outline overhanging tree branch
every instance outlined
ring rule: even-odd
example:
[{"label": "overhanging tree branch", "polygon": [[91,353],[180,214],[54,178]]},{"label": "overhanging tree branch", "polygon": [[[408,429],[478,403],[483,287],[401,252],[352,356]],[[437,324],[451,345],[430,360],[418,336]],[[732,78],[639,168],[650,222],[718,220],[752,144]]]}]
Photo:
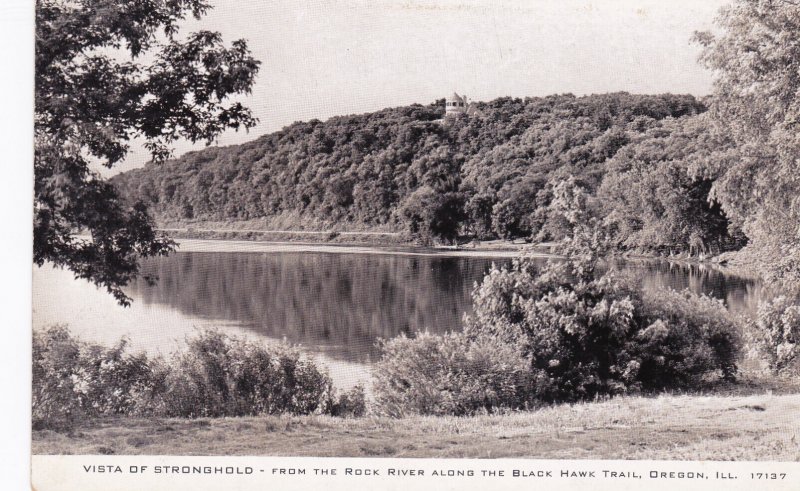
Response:
[{"label": "overhanging tree branch", "polygon": [[[219,33],[201,31],[178,41],[179,24],[189,16],[200,18],[212,8],[204,0],[36,0],[35,143],[34,262],[40,265],[49,262],[107,289],[123,306],[131,302],[122,290],[139,272],[139,258],[170,253],[175,244],[154,232],[154,222],[141,202],[128,207],[120,200],[114,187],[88,168],[91,159],[111,168],[126,157],[131,139],[142,138],[155,161],[169,158],[171,144],[180,139],[213,141],[225,128],[251,128],[258,122],[242,104],[226,102],[233,95],[250,93],[260,63],[252,57],[245,41],[239,39],[226,48]],[[152,53],[156,61],[149,66],[136,62],[145,53]],[[77,232],[88,233],[92,240],[74,238]]]}]

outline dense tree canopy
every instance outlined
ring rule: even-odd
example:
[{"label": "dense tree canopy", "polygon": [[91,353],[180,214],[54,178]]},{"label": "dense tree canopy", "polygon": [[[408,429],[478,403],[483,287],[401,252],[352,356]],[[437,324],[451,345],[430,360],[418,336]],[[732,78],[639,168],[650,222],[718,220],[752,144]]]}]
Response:
[{"label": "dense tree canopy", "polygon": [[712,156],[727,147],[725,141],[719,141],[709,130],[708,119],[705,114],[697,117],[680,119],[666,119],[635,138],[610,160],[598,196],[605,210],[604,221],[611,229],[617,245],[624,249],[632,248],[664,253],[679,252],[688,247],[690,252],[699,254],[716,253],[741,246],[742,239],[737,227],[732,226],[716,201],[708,199],[714,182],[699,172]]},{"label": "dense tree canopy", "polygon": [[[78,276],[104,287],[125,305],[129,300],[121,290],[138,271],[138,257],[162,254],[170,250],[171,242],[155,235],[147,208],[136,200],[125,204],[118,198],[116,188],[90,169],[93,162],[110,167],[124,158],[132,140],[139,139],[158,161],[170,156],[170,144],[178,139],[211,141],[226,128],[251,127],[256,123],[249,110],[237,102],[225,102],[230,96],[250,91],[259,63],[251,57],[244,40],[235,41],[226,49],[218,33],[205,31],[179,36],[179,24],[189,15],[199,18],[211,8],[204,0],[36,0],[34,263],[41,265],[46,262],[72,270]],[[89,233],[91,239],[79,239],[78,232]]]},{"label": "dense tree canopy", "polygon": [[712,194],[732,220],[741,225],[751,242],[749,247],[762,270],[770,277],[800,284],[800,141],[800,35],[800,3],[792,0],[738,0],[722,10],[718,19],[719,33],[699,33],[696,37],[704,48],[701,60],[716,76],[709,114],[712,118],[717,134],[731,138],[735,144],[708,161],[703,171],[713,182]]},{"label": "dense tree canopy", "polygon": [[[481,115],[442,123],[443,104],[394,108],[371,113],[296,124],[243,145],[208,149],[159,165],[152,165],[117,176],[114,181],[128,199],[146,201],[158,218],[174,220],[212,220],[251,219],[288,213],[320,219],[331,224],[389,225],[407,230],[411,236],[425,242],[435,238],[448,241],[461,234],[482,237],[561,239],[570,229],[558,207],[551,206],[557,186],[568,179],[593,199],[608,172],[628,172],[628,167],[614,159],[628,145],[641,145],[650,138],[667,139],[705,110],[705,105],[691,96],[668,95],[646,96],[617,93],[582,97],[567,95],[521,99],[503,98],[480,104]],[[690,232],[678,234],[656,244],[680,251],[688,249]],[[725,219],[719,213],[697,227],[714,226],[716,231],[703,231],[703,237],[714,234]],[[676,177],[689,189],[694,182],[684,165]],[[707,207],[707,190],[698,184],[696,200]],[[688,205],[676,201],[674,215],[689,215]],[[604,213],[593,200],[592,211]],[[629,243],[633,246],[650,247],[650,243]]]}]

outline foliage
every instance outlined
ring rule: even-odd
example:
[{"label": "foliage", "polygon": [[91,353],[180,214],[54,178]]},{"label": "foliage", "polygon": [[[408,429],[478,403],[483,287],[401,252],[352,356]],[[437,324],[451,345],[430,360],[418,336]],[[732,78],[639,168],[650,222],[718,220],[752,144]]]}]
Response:
[{"label": "foliage", "polygon": [[739,344],[736,327],[719,301],[686,292],[643,293],[631,283],[612,274],[597,275],[593,266],[582,260],[552,263],[540,272],[525,258],[515,260],[510,268],[493,268],[473,292],[474,313],[466,319],[465,333],[440,336],[423,335],[415,339],[401,338],[388,342],[377,372],[379,404],[388,414],[469,414],[478,410],[517,409],[543,403],[583,400],[599,396],[644,391],[698,388],[714,381],[735,376]]},{"label": "foliage", "polygon": [[740,226],[750,240],[749,248],[756,250],[750,256],[768,280],[784,281],[790,285],[800,285],[800,178],[797,171],[800,152],[797,125],[800,120],[800,45],[797,34],[800,29],[800,3],[786,0],[737,0],[721,10],[717,23],[720,32],[714,34],[707,32],[696,34],[696,41],[703,46],[701,61],[715,73],[714,94],[710,101],[710,113],[716,133],[732,140],[734,145],[705,162],[703,173],[714,181],[712,195],[722,206],[727,215]]},{"label": "foliage", "polygon": [[523,259],[515,261],[509,269],[493,269],[474,293],[474,313],[467,323],[467,333],[490,333],[521,345],[524,353],[531,357],[531,369],[540,383],[536,390],[538,399],[550,401],[571,400],[630,391],[690,387],[701,383],[703,377],[713,375],[734,376],[738,343],[735,326],[719,302],[692,294],[661,291],[656,294],[644,293],[631,281],[617,278],[612,271],[601,276],[586,260],[570,260],[561,264],[552,263],[539,273]]},{"label": "foliage", "polygon": [[753,355],[765,361],[768,368],[779,374],[795,374],[800,373],[800,305],[785,296],[779,296],[771,301],[762,303],[759,307],[756,317],[747,321],[746,332],[755,351]]},{"label": "foliage", "polygon": [[685,119],[706,110],[703,104],[691,96],[670,95],[646,96],[617,93],[582,97],[567,95],[521,99],[503,98],[479,104],[481,115],[442,124],[443,106],[434,104],[391,108],[367,114],[335,117],[323,122],[315,120],[295,124],[242,145],[193,152],[159,166],[151,165],[116,176],[113,181],[130,203],[142,199],[161,220],[244,220],[290,213],[334,224],[389,225],[405,231],[421,242],[452,241],[457,235],[475,234],[483,238],[525,238],[544,230],[543,238],[558,240],[564,235],[558,220],[547,211],[557,185],[572,175],[588,195],[594,196],[611,159],[622,147],[665,118]]},{"label": "foliage", "polygon": [[[121,290],[138,272],[138,257],[166,254],[172,249],[172,242],[154,234],[152,219],[139,199],[124,205],[115,188],[91,168],[96,165],[111,167],[126,157],[130,141],[139,139],[159,162],[169,157],[169,145],[177,139],[210,142],[226,128],[252,127],[256,124],[249,111],[239,103],[224,103],[230,96],[250,91],[259,63],[250,57],[246,43],[240,39],[226,49],[218,33],[203,31],[178,37],[178,25],[189,15],[199,18],[211,8],[204,0],[131,0],[124,3],[110,0],[37,0],[35,62],[34,263],[50,262],[106,288],[124,306],[131,300]],[[74,238],[78,231],[88,231],[92,240]]]},{"label": "foliage", "polygon": [[491,208],[491,229],[498,238],[507,239],[509,240],[517,237],[530,235],[531,231],[525,222],[525,210],[519,209],[528,204],[524,201],[508,199],[495,203]]},{"label": "foliage", "polygon": [[363,388],[359,387],[337,395],[330,378],[310,361],[302,359],[298,350],[284,346],[269,346],[230,337],[218,331],[206,331],[189,340],[187,350],[175,353],[170,359],[127,353],[125,340],[110,348],[81,341],[71,335],[65,326],[56,326],[33,334],[33,422],[36,427],[69,429],[84,419],[112,414],[184,417],[322,413],[338,416],[362,416],[366,410]]},{"label": "foliage", "polygon": [[301,360],[299,351],[281,346],[270,347],[236,338],[231,338],[218,331],[207,331],[188,341],[188,349],[174,357],[171,363],[165,366],[165,389],[156,402],[156,411],[167,416],[188,417],[208,417],[290,413],[295,414],[310,414],[320,409],[333,390],[330,378],[319,370],[312,362]]},{"label": "foliage", "polygon": [[129,172],[113,180],[129,199],[145,199],[161,219],[250,219],[290,212],[332,224],[354,222],[362,226],[393,224],[419,243],[451,242],[463,234],[482,238],[560,240],[573,232],[577,217],[566,217],[567,206],[580,205],[580,220],[596,220],[618,249],[662,253],[708,254],[738,248],[743,244],[740,228],[732,223],[712,195],[713,177],[706,173],[707,160],[728,150],[733,142],[712,133],[703,103],[689,96],[638,96],[622,93],[577,98],[569,95],[522,99],[502,98],[482,104],[482,115],[444,124],[432,122],[442,114],[436,105],[387,109],[375,113],[296,124],[245,145],[190,154],[162,166]]},{"label": "foliage", "polygon": [[334,400],[329,400],[328,406],[325,410],[326,414],[339,417],[361,417],[367,414],[367,407],[366,394],[363,386],[359,384],[349,390],[344,392],[339,395],[338,399]]},{"label": "foliage", "polygon": [[504,407],[518,408],[526,406],[528,394],[527,388],[528,382],[527,362],[517,348],[497,338],[485,336],[472,339],[463,333],[451,333],[440,335],[423,333],[412,339],[402,335],[382,343],[383,356],[374,368],[374,389],[377,409],[383,414],[394,417],[400,417],[412,414],[445,414],[468,415]]},{"label": "foliage", "polygon": [[139,414],[142,410],[141,402],[149,400],[156,387],[153,364],[145,355],[132,355],[125,352],[127,343],[124,339],[111,348],[84,343],[72,337],[66,327],[58,325],[45,330],[34,332],[32,353],[33,367],[32,375],[33,393],[32,419],[34,426],[68,427],[84,418],[105,414]]},{"label": "foliage", "polygon": [[463,199],[461,194],[457,192],[446,192],[438,191],[428,186],[424,186],[418,189],[406,198],[398,212],[406,226],[408,235],[416,241],[425,244],[430,244],[437,238],[448,241],[454,241],[458,235],[458,228],[463,212]]},{"label": "foliage", "polygon": [[688,252],[692,254],[709,254],[737,248],[742,245],[738,229],[730,225],[727,217],[710,193],[714,182],[698,171],[712,155],[729,144],[713,136],[706,115],[677,119],[667,118],[633,139],[608,161],[608,168],[598,192],[599,201],[603,204],[605,225],[611,229],[615,245],[620,248],[660,253]]},{"label": "foliage", "polygon": [[[493,231],[493,215],[494,198],[492,194],[485,193],[473,194],[469,200],[464,203],[464,213],[466,214],[467,232],[480,240],[493,238],[495,234]],[[507,234],[498,232],[497,235],[504,236]]]},{"label": "foliage", "polygon": [[721,301],[708,296],[695,294],[690,291],[661,290],[657,291],[645,291],[642,295],[643,326],[648,326],[638,334],[636,350],[639,357],[639,379],[646,390],[671,387],[699,387],[721,378],[728,380],[734,379],[737,372],[737,363],[742,345],[738,323],[732,318]]}]

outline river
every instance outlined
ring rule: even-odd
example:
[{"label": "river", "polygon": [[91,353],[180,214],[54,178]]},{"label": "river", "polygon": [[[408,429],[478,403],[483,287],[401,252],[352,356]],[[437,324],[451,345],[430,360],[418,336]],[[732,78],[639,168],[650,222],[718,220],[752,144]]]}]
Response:
[{"label": "river", "polygon": [[[110,295],[83,280],[76,280],[69,272],[46,266],[33,271],[33,323],[36,328],[58,323],[66,324],[84,340],[111,344],[127,335],[132,349],[167,354],[183,346],[185,338],[200,328],[216,327],[237,335],[269,342],[287,341],[301,346],[312,358],[327,366],[336,384],[344,388],[369,380],[369,366],[379,357],[378,340],[423,330],[438,333],[461,328],[463,316],[471,311],[470,291],[494,263],[501,265],[511,262],[509,257],[446,257],[391,253],[275,252],[183,252],[144,261],[142,271],[159,279],[153,286],[142,280],[132,283],[125,291],[134,299],[131,308],[121,308]],[[616,266],[640,274],[644,289],[687,289],[721,298],[729,309],[737,313],[754,311],[765,291],[757,281],[729,274],[714,268],[657,261],[627,261]],[[542,266],[548,259],[536,259]]]}]

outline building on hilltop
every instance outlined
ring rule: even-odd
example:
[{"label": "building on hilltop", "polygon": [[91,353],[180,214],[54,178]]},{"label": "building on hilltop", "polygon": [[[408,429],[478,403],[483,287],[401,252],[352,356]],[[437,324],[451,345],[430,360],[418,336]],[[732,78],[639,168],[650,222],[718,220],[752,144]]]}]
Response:
[{"label": "building on hilltop", "polygon": [[477,115],[479,112],[475,103],[473,102],[469,102],[467,96],[461,96],[454,92],[453,94],[445,99],[445,119],[466,116]]}]

